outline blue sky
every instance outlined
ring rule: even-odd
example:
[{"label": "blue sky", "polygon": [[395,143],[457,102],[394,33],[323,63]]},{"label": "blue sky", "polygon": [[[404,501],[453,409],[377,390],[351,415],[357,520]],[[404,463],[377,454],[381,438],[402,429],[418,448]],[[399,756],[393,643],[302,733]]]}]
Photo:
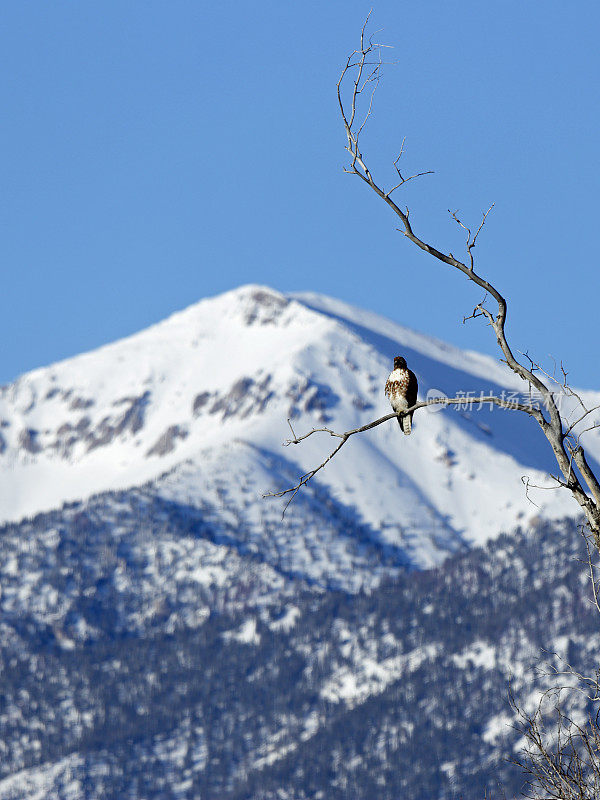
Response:
[{"label": "blue sky", "polygon": [[[10,381],[21,373],[130,334],[201,298],[255,281],[286,291],[309,290],[331,294],[458,345],[494,353],[494,341],[481,321],[461,323],[481,296],[458,274],[416,251],[396,230],[396,218],[356,179],[343,174],[344,136],[336,109],[335,84],[346,55],[354,47],[370,5],[353,0],[204,3],[197,0],[26,1],[4,4],[0,29],[1,108],[0,151],[2,292],[0,382]],[[404,136],[406,170],[436,172],[408,185],[399,199],[410,207],[414,231],[440,248],[459,254],[463,236],[446,211],[458,209],[462,219],[475,225],[491,202],[497,203],[476,250],[480,267],[510,300],[508,329],[517,350],[527,350],[548,365],[562,357],[575,385],[600,388],[596,342],[599,277],[596,252],[598,188],[598,5],[591,2],[444,2],[383,0],[374,6],[372,19],[396,64],[387,66],[363,149],[376,175],[388,186],[400,142]]]}]

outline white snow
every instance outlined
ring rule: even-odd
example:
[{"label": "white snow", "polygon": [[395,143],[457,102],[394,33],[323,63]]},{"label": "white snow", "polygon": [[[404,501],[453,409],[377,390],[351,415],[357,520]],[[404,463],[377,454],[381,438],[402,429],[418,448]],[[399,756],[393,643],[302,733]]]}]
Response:
[{"label": "white snow", "polygon": [[353,707],[364,701],[367,697],[383,692],[388,685],[398,679],[403,675],[417,670],[423,662],[431,660],[440,653],[440,645],[432,644],[417,648],[407,653],[387,658],[378,662],[374,659],[363,654],[349,666],[345,666],[336,671],[324,685],[321,691],[321,696],[331,702],[342,702],[349,707]]},{"label": "white snow", "polygon": [[286,609],[284,614],[278,619],[270,623],[269,628],[274,631],[281,631],[288,633],[295,625],[301,614],[300,609],[294,605],[290,605]]},{"label": "white snow", "polygon": [[44,800],[49,797],[55,783],[59,778],[68,796],[80,796],[82,788],[80,782],[75,778],[71,778],[72,774],[83,765],[83,758],[77,754],[62,759],[58,762],[26,769],[0,781],[0,795],[4,798],[28,798],[28,800]]},{"label": "white snow", "polygon": [[506,712],[502,712],[490,718],[483,732],[482,737],[483,741],[495,747],[504,738],[508,738],[513,731],[516,722],[515,715],[511,715]]},{"label": "white snow", "polygon": [[257,623],[255,618],[248,618],[236,631],[228,631],[223,634],[223,638],[227,640],[233,640],[245,644],[256,645],[260,643],[260,636],[257,632]]},{"label": "white snow", "polygon": [[460,653],[453,656],[453,660],[460,669],[464,669],[469,666],[491,670],[496,666],[496,648],[483,640],[476,640],[467,648]]}]

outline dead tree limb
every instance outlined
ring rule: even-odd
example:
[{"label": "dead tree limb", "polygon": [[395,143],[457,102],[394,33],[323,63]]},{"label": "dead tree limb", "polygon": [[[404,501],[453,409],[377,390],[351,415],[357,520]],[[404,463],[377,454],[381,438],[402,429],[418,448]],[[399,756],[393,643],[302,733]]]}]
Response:
[{"label": "dead tree limb", "polygon": [[286,440],[285,446],[300,444],[304,440],[317,433],[327,433],[331,436],[342,440],[334,449],[318,466],[301,476],[297,484],[281,491],[265,493],[264,497],[282,497],[290,495],[283,511],[283,515],[300,490],[322,469],[336,456],[348,439],[357,434],[363,433],[376,427],[396,417],[400,418],[424,407],[435,405],[448,405],[469,406],[475,403],[482,405],[486,403],[504,408],[523,412],[531,416],[539,422],[543,417],[541,410],[530,404],[526,404],[492,395],[471,398],[463,397],[448,398],[442,397],[419,401],[404,412],[392,412],[360,427],[341,433],[336,432],[328,428],[314,428],[304,435],[297,436],[291,427],[293,438]]},{"label": "dead tree limb", "polygon": [[[532,714],[519,707],[511,693],[511,704],[517,716],[516,728],[523,734],[524,746],[520,757],[513,759],[513,763],[522,768],[528,780],[522,792],[523,796],[535,800],[595,800],[600,794],[600,710],[598,704],[599,692],[598,676],[590,678],[580,674],[568,666],[564,672],[552,671],[555,677],[563,676],[576,681],[575,686],[570,679],[563,685],[555,686],[543,693]],[[568,709],[574,693],[581,693],[586,699],[589,710],[584,721],[576,721]]]},{"label": "dead tree limb", "polygon": [[[502,361],[525,382],[530,393],[536,391],[543,402],[534,414],[527,404],[502,403],[501,398],[489,397],[484,401],[532,415],[551,447],[560,473],[553,477],[558,486],[568,489],[584,512],[598,550],[600,551],[600,483],[589,465],[581,441],[582,434],[600,425],[596,422],[576,435],[576,427],[596,409],[588,409],[579,395],[568,384],[566,372],[561,362],[562,381],[544,371],[527,353],[521,361],[515,356],[505,330],[508,306],[503,294],[477,269],[473,252],[493,206],[485,212],[475,232],[458,217],[458,212],[450,212],[453,219],[466,233],[467,264],[450,252],[446,254],[416,233],[409,218],[409,208],[402,209],[391,196],[408,182],[431,172],[422,171],[405,178],[399,165],[404,152],[404,139],[393,165],[397,180],[387,192],[375,179],[360,146],[360,137],[372,113],[374,98],[381,77],[383,44],[376,42],[366,34],[369,16],[361,30],[360,47],[349,54],[337,83],[337,98],[350,161],[343,171],[357,177],[389,207],[402,224],[398,229],[414,245],[432,257],[458,271],[484,291],[484,298],[463,321],[482,316],[493,330],[502,355]],[[317,432],[326,432],[342,440],[321,464],[301,477],[296,485],[285,490],[264,495],[279,497],[290,495],[286,507],[309,481],[334,458],[351,436],[367,431],[398,415],[391,413],[362,427],[339,434],[327,429],[314,429],[307,434],[289,440],[286,444],[297,444]],[[556,400],[553,384],[560,387],[561,392],[579,402],[580,414],[573,422],[564,418]],[[444,401],[447,405],[466,402],[464,397]],[[489,297],[496,303],[496,310],[490,310],[485,303]],[[409,410],[414,411],[429,403],[420,402]],[[481,402],[479,397],[471,402]]]},{"label": "dead tree limb", "polygon": [[[492,311],[486,307],[485,301],[477,305],[471,317],[483,316],[492,328],[505,364],[530,387],[534,388],[542,398],[543,408],[536,420],[552,449],[562,476],[562,485],[567,488],[583,510],[595,540],[596,546],[600,551],[600,483],[590,467],[579,438],[572,437],[575,423],[570,425],[563,419],[552,390],[538,373],[543,373],[539,365],[528,357],[525,364],[515,356],[505,330],[508,306],[505,298],[489,280],[477,271],[473,252],[479,235],[493,206],[485,214],[475,234],[453,213],[453,218],[467,232],[466,249],[469,263],[463,262],[451,253],[444,253],[416,233],[409,218],[409,208],[403,209],[391,198],[391,193],[408,181],[403,179],[396,159],[394,167],[401,181],[387,192],[375,179],[360,148],[360,136],[372,111],[374,94],[381,76],[382,61],[380,44],[366,37],[366,22],[361,32],[360,47],[348,57],[337,84],[337,96],[340,114],[346,135],[346,147],[351,161],[344,171],[356,176],[386,203],[400,221],[400,230],[411,243],[426,253],[460,272],[495,301],[496,309]],[[361,126],[356,124],[362,92],[367,85],[371,86],[368,109]],[[577,399],[577,394],[568,386],[566,373],[563,368],[563,390]],[[579,398],[586,416],[590,413]],[[354,76],[348,87],[348,76]]]}]

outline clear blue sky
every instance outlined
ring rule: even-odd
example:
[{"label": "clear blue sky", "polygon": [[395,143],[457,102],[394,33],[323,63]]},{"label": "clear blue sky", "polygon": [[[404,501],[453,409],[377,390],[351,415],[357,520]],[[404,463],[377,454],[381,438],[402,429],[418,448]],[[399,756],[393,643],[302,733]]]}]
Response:
[{"label": "clear blue sky", "polygon": [[[343,174],[344,136],[336,111],[335,84],[346,53],[354,47],[370,4],[354,0],[246,2],[186,0],[21,1],[3,4],[0,28],[0,166],[2,290],[0,382],[8,382],[24,372],[130,334],[199,299],[251,281],[285,290],[311,290],[333,295],[464,347],[495,352],[489,330],[480,322],[461,323],[480,296],[460,275],[415,251],[397,231],[395,217],[357,180]],[[405,166],[410,171],[435,170],[435,174],[408,185],[401,200],[409,205],[415,231],[457,255],[463,239],[446,209],[459,209],[463,218],[477,225],[482,210],[497,202],[477,251],[481,267],[510,299],[509,329],[516,347],[545,360],[563,358],[576,385],[599,388],[597,332],[599,273],[597,252],[599,180],[598,3],[520,0],[447,2],[383,0],[374,6],[372,21],[398,64],[387,67],[363,150],[386,186],[401,139],[406,136]]]}]

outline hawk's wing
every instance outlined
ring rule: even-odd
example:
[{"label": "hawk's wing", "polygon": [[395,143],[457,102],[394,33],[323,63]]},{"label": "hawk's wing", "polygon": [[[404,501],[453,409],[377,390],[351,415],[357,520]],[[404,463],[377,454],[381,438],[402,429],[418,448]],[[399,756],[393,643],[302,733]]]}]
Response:
[{"label": "hawk's wing", "polygon": [[406,397],[409,407],[411,407],[417,402],[418,394],[418,383],[416,375],[411,371],[409,369],[409,380],[406,392]]},{"label": "hawk's wing", "polygon": [[392,389],[392,381],[388,378],[386,381],[384,392],[386,396],[390,396]]}]

